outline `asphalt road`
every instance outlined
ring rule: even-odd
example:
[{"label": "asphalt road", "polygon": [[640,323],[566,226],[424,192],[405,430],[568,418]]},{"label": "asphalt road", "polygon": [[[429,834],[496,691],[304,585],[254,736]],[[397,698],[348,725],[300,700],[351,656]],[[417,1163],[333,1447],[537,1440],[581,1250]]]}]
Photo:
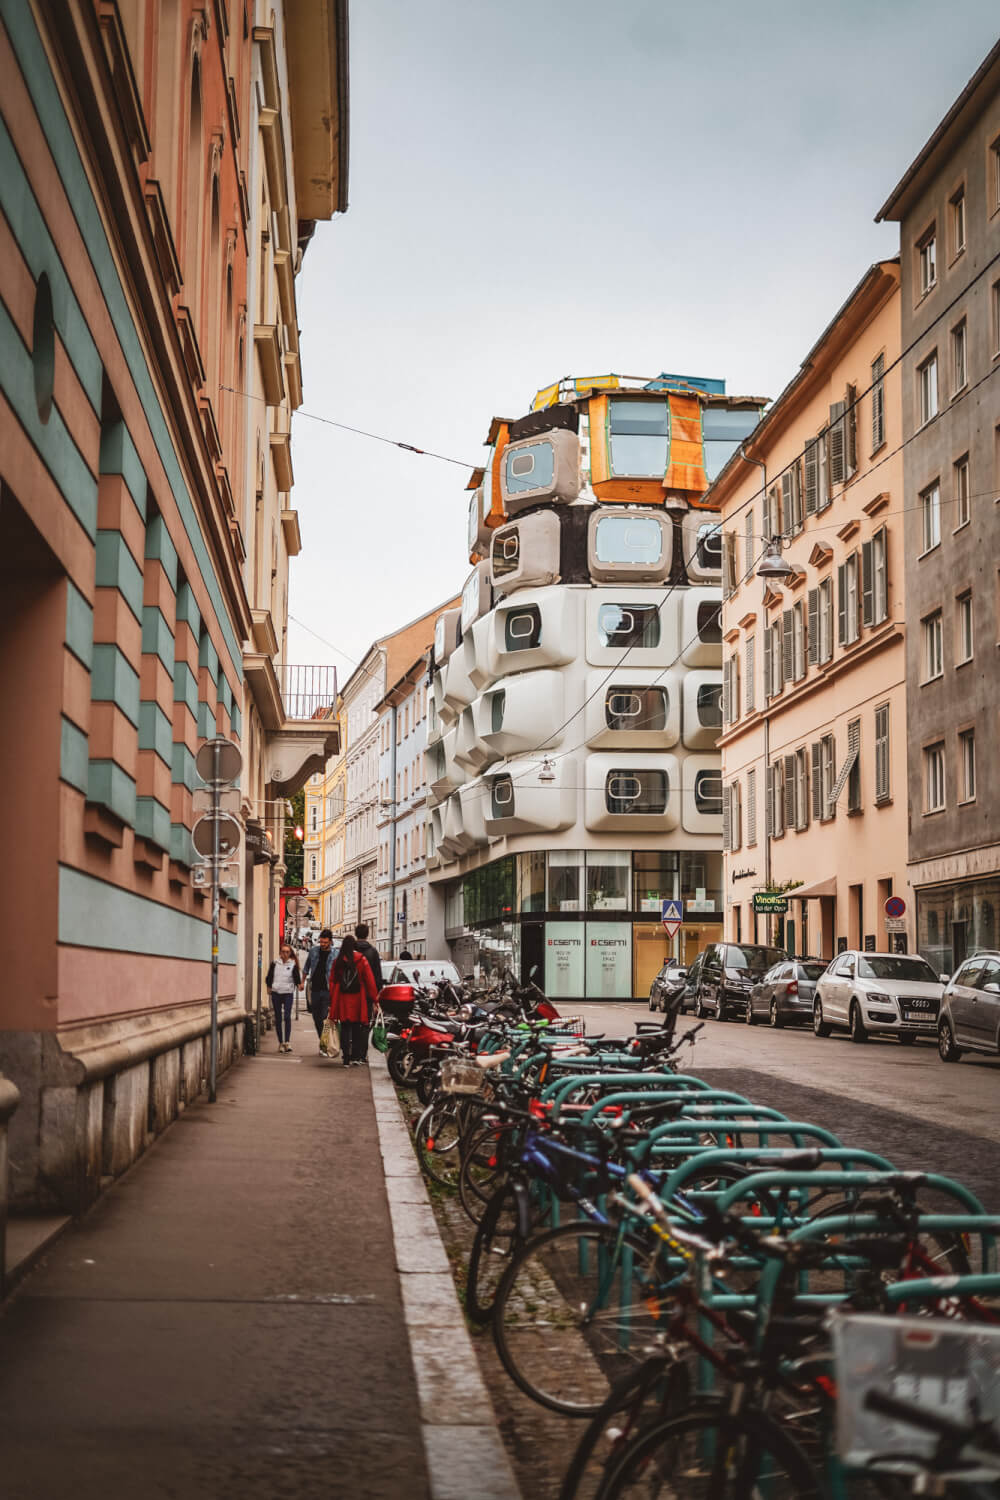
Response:
[{"label": "asphalt road", "polygon": [[[960,1179],[992,1211],[1000,1212],[1000,1060],[969,1056],[956,1065],[942,1064],[932,1043],[919,1042],[905,1049],[893,1039],[871,1039],[862,1047],[836,1035],[820,1040],[809,1029],[748,1026],[744,1022],[706,1020],[691,1049],[684,1049],[684,1070],[703,1075],[717,1087],[731,1089],[795,1119],[816,1123],[835,1133],[847,1145],[866,1148],[886,1157],[902,1169],[932,1171]],[[587,1003],[578,1008],[586,1016],[588,1033],[622,1034],[631,1032],[635,1021],[657,1019],[645,1003]],[[698,1023],[689,1015],[678,1024],[678,1035]]]}]

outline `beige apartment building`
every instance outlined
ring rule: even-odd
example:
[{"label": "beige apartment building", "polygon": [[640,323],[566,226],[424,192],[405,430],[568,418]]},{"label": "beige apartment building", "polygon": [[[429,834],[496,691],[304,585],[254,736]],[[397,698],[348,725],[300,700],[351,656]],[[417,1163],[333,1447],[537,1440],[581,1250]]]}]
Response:
[{"label": "beige apartment building", "polygon": [[[880,950],[915,946],[907,874],[907,813],[902,436],[898,259],[873,264],[808,353],[797,373],[705,497],[723,515],[723,772],[725,934],[730,940],[776,941],[792,952],[828,957],[847,946]],[[786,579],[763,579],[756,571],[769,542],[774,539],[794,573]],[[754,894],[777,889],[788,893],[788,911],[784,919],[754,914]],[[884,903],[891,894],[907,900],[905,931],[887,931]]]}]

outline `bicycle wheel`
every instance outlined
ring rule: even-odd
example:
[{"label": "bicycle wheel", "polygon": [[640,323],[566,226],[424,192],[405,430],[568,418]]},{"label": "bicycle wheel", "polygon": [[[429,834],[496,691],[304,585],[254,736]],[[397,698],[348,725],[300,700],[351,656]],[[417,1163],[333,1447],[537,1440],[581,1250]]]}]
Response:
[{"label": "bicycle wheel", "polygon": [[459,1195],[464,1210],[473,1223],[479,1224],[506,1168],[511,1136],[516,1127],[512,1125],[494,1123],[484,1127],[472,1138],[464,1149],[459,1179]]},{"label": "bicycle wheel", "polygon": [[431,1103],[419,1118],[414,1135],[414,1144],[420,1166],[426,1175],[439,1184],[452,1189],[456,1188],[461,1167],[460,1138],[458,1129],[457,1108],[453,1100],[448,1098]]},{"label": "bicycle wheel", "polygon": [[614,1457],[598,1492],[599,1500],[820,1500],[820,1482],[803,1451],[759,1408],[732,1415],[720,1404],[700,1404],[647,1430],[621,1457]]},{"label": "bicycle wheel", "polygon": [[679,1411],[690,1395],[690,1377],[686,1363],[665,1352],[651,1357],[614,1383],[606,1400],[586,1426],[562,1482],[558,1500],[593,1500],[600,1487],[603,1473],[623,1457],[626,1448],[649,1423],[651,1419],[662,1421]]},{"label": "bicycle wheel", "polygon": [[466,1307],[469,1318],[478,1325],[485,1325],[492,1315],[499,1287],[512,1255],[522,1240],[525,1210],[521,1195],[511,1181],[499,1185],[487,1205],[478,1225],[470,1253],[466,1289]]},{"label": "bicycle wheel", "polygon": [[669,1312],[659,1295],[655,1250],[609,1226],[576,1221],[532,1237],[521,1248],[504,1275],[495,1301],[493,1330],[498,1354],[511,1377],[528,1396],[554,1411],[579,1417],[594,1415],[605,1400],[614,1381],[656,1349]]}]

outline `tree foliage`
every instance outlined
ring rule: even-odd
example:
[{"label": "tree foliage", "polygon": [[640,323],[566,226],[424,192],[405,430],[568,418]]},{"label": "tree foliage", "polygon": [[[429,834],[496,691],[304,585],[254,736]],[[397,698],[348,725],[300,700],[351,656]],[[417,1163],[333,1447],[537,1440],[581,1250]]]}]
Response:
[{"label": "tree foliage", "polygon": [[304,886],[304,866],[303,841],[295,835],[296,826],[304,832],[305,812],[305,793],[304,789],[294,795],[290,800],[293,815],[286,825],[284,846],[285,886]]}]

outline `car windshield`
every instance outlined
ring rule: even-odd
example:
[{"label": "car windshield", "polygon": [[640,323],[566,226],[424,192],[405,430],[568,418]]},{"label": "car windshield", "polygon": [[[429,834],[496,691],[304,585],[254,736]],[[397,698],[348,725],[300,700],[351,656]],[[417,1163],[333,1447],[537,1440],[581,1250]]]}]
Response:
[{"label": "car windshield", "polygon": [[389,983],[409,983],[423,986],[438,983],[444,980],[457,984],[461,982],[459,973],[454,964],[446,960],[425,960],[395,966]]},{"label": "car windshield", "polygon": [[822,976],[826,969],[826,964],[822,962],[807,962],[799,964],[799,968],[803,976],[809,980],[817,980]]},{"label": "car windshield", "polygon": [[860,977],[889,980],[939,983],[939,977],[924,959],[915,956],[881,955],[868,957],[858,955],[858,972]]},{"label": "car windshield", "polygon": [[724,961],[727,968],[757,974],[762,974],[771,967],[786,960],[786,955],[781,949],[767,948],[741,947],[737,945],[727,945]]}]

